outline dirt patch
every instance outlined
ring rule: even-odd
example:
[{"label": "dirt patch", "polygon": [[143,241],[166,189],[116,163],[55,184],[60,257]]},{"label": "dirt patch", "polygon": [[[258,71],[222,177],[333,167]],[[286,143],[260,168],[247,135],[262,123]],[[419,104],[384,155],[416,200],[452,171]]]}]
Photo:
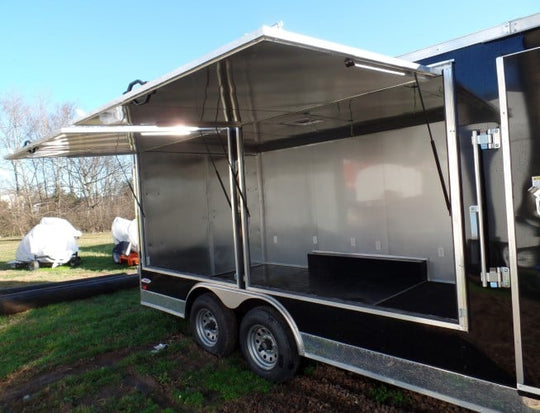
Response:
[{"label": "dirt patch", "polygon": [[389,412],[396,413],[417,412],[468,412],[469,410],[411,392],[398,389],[364,377],[323,364],[314,363],[315,368],[309,375],[302,374],[285,384],[278,385],[269,394],[257,394],[227,403],[217,410],[223,413],[233,413],[241,411],[267,413],[274,412],[330,412],[351,413],[364,412]]},{"label": "dirt patch", "polygon": [[60,366],[56,369],[39,374],[35,374],[30,371],[24,371],[18,374],[12,375],[5,380],[0,381],[0,406],[5,406],[29,396],[36,394],[46,387],[63,379],[67,376],[80,374],[100,367],[112,366],[132,352],[135,349],[123,349],[118,351],[101,354],[89,360],[81,361],[69,366]]},{"label": "dirt patch", "polygon": [[[468,410],[408,391],[403,390],[345,371],[329,366],[311,361],[305,361],[302,371],[293,379],[286,383],[274,386],[268,393],[253,393],[235,400],[200,406],[183,406],[182,411],[201,412],[210,412],[215,411],[224,413],[249,412],[273,413],[282,412],[401,412],[467,412]],[[83,361],[70,366],[61,366],[55,370],[37,375],[26,374],[0,383],[0,412],[34,411],[55,404],[53,398],[58,396],[49,391],[51,385],[69,376],[74,376],[97,368],[114,366],[136,350],[132,348],[103,354],[85,362]],[[56,401],[59,411],[69,411],[70,406],[91,406],[100,411],[100,405],[119,394],[137,394],[153,402],[158,411],[169,409],[175,410],[179,407],[175,395],[179,382],[179,377],[174,377],[175,372],[171,372],[170,381],[165,383],[152,375],[139,373],[136,368],[128,366],[121,382],[109,387],[104,387],[99,394],[89,394],[77,401]],[[189,345],[182,353],[169,354],[178,362],[178,371],[185,370],[195,371],[213,364],[217,365],[223,361],[203,352],[194,345]]]}]

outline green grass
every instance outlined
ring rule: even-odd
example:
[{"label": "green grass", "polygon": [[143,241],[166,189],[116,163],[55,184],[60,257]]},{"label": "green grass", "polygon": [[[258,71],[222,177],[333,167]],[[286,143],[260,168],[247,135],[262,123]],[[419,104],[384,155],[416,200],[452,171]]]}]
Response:
[{"label": "green grass", "polygon": [[15,259],[16,250],[20,242],[19,238],[0,238],[0,289],[43,283],[63,281],[85,278],[108,274],[114,274],[126,272],[135,272],[137,268],[115,264],[112,259],[113,240],[110,232],[85,234],[78,240],[79,250],[79,255],[82,259],[81,265],[75,268],[68,266],[60,266],[55,268],[41,267],[35,271],[29,271],[25,269],[11,269],[7,262]]},{"label": "green grass", "polygon": [[[213,406],[255,392],[268,392],[272,385],[252,373],[238,354],[223,360],[211,356],[199,349],[189,335],[187,324],[184,320],[140,305],[138,289],[131,289],[78,301],[60,303],[8,316],[0,316],[0,413],[5,411],[152,412],[212,410]],[[83,265],[76,268],[66,267],[44,268],[31,272],[25,269],[13,270],[6,263],[13,259],[20,239],[0,239],[0,289],[37,283],[61,281],[136,270],[114,264],[111,256],[113,244],[110,233],[84,234],[78,242]],[[29,394],[26,399],[19,397],[7,401],[6,410],[2,407],[2,391],[14,388]],[[154,345],[167,342],[168,347],[157,354],[152,352]]]},{"label": "green grass", "polygon": [[[253,374],[237,352],[227,359],[219,359],[200,350],[189,336],[187,324],[184,320],[140,305],[138,291],[133,289],[68,303],[60,303],[9,316],[0,316],[0,402],[3,389],[27,384],[30,397],[25,402],[20,398],[10,401],[8,407],[18,412],[23,407],[30,411],[76,411],[81,412],[112,411],[155,412],[202,409],[206,411],[225,402],[256,392],[269,392],[273,385]],[[157,353],[151,352],[157,343],[167,343],[169,347]],[[33,382],[45,382],[42,386],[32,386]]]},{"label": "green grass", "polygon": [[38,373],[64,364],[68,364],[91,358],[102,353],[135,347],[145,343],[151,343],[176,330],[179,319],[171,317],[164,317],[155,311],[142,308],[139,303],[137,290],[130,290],[116,293],[113,298],[109,295],[102,295],[89,299],[66,303],[61,303],[9,316],[0,318],[0,381],[23,367]]},{"label": "green grass", "polygon": [[400,389],[388,386],[384,384],[380,384],[371,388],[370,388],[367,395],[378,403],[382,405],[390,405],[398,407],[406,405],[410,403],[410,398]]}]

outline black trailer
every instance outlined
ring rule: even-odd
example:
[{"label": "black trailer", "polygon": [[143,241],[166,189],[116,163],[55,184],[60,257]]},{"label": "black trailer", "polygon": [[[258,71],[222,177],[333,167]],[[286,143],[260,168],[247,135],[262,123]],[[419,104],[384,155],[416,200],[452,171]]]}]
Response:
[{"label": "black trailer", "polygon": [[540,144],[540,18],[538,14],[396,59],[291,33],[275,27],[265,27],[159,79],[142,84],[58,133],[9,155],[9,159],[41,157],[135,154],[138,221],[141,235],[141,304],[190,319],[195,340],[208,351],[223,357],[239,345],[254,372],[277,382],[294,376],[300,357],[307,357],[464,406],[497,411],[527,411],[540,393]]}]

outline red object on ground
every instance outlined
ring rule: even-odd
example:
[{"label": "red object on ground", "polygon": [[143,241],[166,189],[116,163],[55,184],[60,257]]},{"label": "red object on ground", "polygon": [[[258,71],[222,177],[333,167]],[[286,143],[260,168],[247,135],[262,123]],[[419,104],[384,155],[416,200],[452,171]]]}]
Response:
[{"label": "red object on ground", "polygon": [[128,255],[120,255],[119,258],[119,263],[122,264],[126,264],[129,266],[135,266],[139,264],[139,257],[137,252],[132,252]]}]

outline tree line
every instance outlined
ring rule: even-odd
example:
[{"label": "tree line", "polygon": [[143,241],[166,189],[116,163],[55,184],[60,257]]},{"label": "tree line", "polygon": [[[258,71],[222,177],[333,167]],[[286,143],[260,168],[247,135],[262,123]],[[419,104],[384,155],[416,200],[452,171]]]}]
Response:
[{"label": "tree line", "polygon": [[53,216],[67,219],[78,229],[84,232],[90,232],[110,230],[113,219],[118,216],[130,219],[134,216],[134,204],[131,190],[132,172],[132,158],[128,156],[66,158],[39,158],[23,160],[4,160],[4,156],[19,149],[27,142],[34,142],[44,138],[72,122],[76,113],[74,104],[68,103],[52,105],[43,98],[31,101],[19,94],[0,95],[0,164],[2,180],[0,182],[0,236],[22,236],[41,220],[44,216]]}]

